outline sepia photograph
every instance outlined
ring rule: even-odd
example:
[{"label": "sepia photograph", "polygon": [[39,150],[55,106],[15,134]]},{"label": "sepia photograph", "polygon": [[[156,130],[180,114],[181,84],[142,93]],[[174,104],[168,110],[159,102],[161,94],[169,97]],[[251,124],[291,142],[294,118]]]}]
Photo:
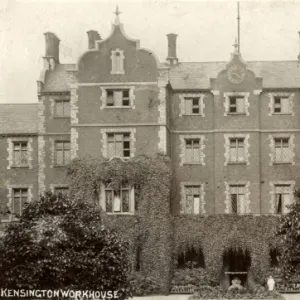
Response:
[{"label": "sepia photograph", "polygon": [[150,300],[300,300],[300,1],[168,0],[1,0],[0,5],[0,235],[0,299],[9,300],[113,300],[117,299]]}]

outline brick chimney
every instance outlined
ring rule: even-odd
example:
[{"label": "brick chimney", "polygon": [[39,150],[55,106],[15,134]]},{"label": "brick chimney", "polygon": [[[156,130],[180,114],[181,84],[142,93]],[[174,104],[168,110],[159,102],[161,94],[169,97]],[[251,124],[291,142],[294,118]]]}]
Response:
[{"label": "brick chimney", "polygon": [[102,39],[101,38],[101,37],[98,32],[94,30],[89,30],[91,31],[87,31],[88,39],[88,49],[95,49],[96,47],[95,42]]},{"label": "brick chimney", "polygon": [[170,34],[167,34],[168,42],[168,54],[167,61],[168,61],[170,65],[174,65],[178,63],[178,60],[176,52],[176,44],[177,34],[172,33],[168,33]]},{"label": "brick chimney", "polygon": [[59,45],[60,41],[58,37],[53,33],[51,32],[47,32],[43,35],[45,35],[45,52],[44,63],[45,69],[49,70],[53,70],[54,69],[56,64],[59,64]]}]

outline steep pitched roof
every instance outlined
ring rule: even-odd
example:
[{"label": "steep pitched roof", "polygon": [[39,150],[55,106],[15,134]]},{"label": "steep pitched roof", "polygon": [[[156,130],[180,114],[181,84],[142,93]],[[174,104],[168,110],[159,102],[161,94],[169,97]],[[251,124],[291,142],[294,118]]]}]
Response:
[{"label": "steep pitched roof", "polygon": [[46,72],[45,81],[42,92],[51,92],[55,91],[59,92],[64,91],[69,91],[70,89],[69,84],[73,82],[73,79],[72,74],[69,73],[68,70],[75,70],[76,65],[74,64],[57,64],[54,70]]},{"label": "steep pitched roof", "polygon": [[[225,69],[228,62],[182,62],[177,65],[170,68],[169,79],[173,89],[210,89],[210,78],[216,78],[219,72]],[[253,71],[257,77],[263,77],[263,88],[300,88],[300,68],[297,61],[253,61],[251,62],[247,62],[247,68]],[[67,91],[69,90],[69,86],[74,80],[73,75],[66,70],[75,70],[76,64],[60,64],[52,71],[47,71],[44,85],[43,92]]]},{"label": "steep pitched roof", "polygon": [[0,104],[0,134],[9,134],[28,133],[32,134],[38,132],[38,103],[32,103],[28,104]]},{"label": "steep pitched roof", "polygon": [[[225,69],[228,62],[194,62],[186,63],[184,62],[170,68],[170,82],[174,90],[175,89],[210,89],[210,78],[216,78],[219,72]],[[252,62],[247,62],[247,68],[253,71],[257,77],[263,77],[263,88],[300,88],[300,68],[297,61],[254,61]]]}]

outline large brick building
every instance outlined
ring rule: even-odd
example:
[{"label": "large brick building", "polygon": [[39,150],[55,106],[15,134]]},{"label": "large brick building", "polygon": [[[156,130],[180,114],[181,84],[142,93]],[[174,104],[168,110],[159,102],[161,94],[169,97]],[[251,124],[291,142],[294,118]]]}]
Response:
[{"label": "large brick building", "polygon": [[[160,63],[152,51],[141,48],[138,40],[127,38],[117,15],[110,37],[102,40],[96,31],[88,31],[88,48],[74,64],[62,64],[59,59],[59,40],[54,33],[45,32],[46,44],[44,68],[38,81],[38,103],[26,104],[0,104],[0,154],[2,222],[9,221],[22,210],[24,202],[34,200],[45,190],[62,191],[67,190],[66,167],[70,159],[87,155],[111,157],[118,156],[126,158],[142,154],[153,155],[158,152],[166,153],[171,159],[174,173],[171,214],[280,214],[286,211],[285,205],[293,201],[293,188],[299,184],[300,164],[300,69],[297,61],[260,61],[244,62],[237,48],[227,62],[181,62],[176,56],[176,34],[168,34],[168,56],[166,62]],[[118,213],[134,213],[130,189],[124,190],[128,194],[130,205],[109,202],[108,191],[102,192],[101,205],[108,211]]]}]

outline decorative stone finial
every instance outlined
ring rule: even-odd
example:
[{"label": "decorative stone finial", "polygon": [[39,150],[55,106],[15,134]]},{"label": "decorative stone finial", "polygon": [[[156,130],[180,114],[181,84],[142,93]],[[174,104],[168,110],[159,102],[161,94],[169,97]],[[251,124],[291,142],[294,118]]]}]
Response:
[{"label": "decorative stone finial", "polygon": [[119,15],[122,13],[119,11],[118,4],[116,7],[116,11],[114,13],[116,16],[114,24],[116,25],[120,25]]}]

